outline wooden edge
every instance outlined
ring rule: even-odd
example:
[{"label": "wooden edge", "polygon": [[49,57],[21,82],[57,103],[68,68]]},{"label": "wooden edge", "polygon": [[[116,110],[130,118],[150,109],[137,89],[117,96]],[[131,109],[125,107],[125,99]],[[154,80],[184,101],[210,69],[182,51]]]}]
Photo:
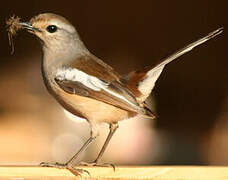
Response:
[{"label": "wooden edge", "polygon": [[51,168],[32,166],[0,166],[0,180],[4,179],[5,180],[50,180],[65,180],[88,179],[151,179],[174,180],[185,180],[212,179],[216,179],[223,180],[228,179],[228,167],[220,166],[120,166],[116,167],[116,171],[114,173],[113,168],[95,167],[78,167],[76,168],[87,170],[90,174],[90,176],[85,173],[80,176],[76,176],[68,170],[64,169]]}]

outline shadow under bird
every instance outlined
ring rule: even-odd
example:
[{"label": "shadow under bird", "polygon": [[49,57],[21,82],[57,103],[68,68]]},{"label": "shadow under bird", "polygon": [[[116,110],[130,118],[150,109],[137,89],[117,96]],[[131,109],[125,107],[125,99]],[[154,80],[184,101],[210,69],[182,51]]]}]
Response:
[{"label": "shadow under bird", "polygon": [[78,172],[83,171],[74,168],[75,161],[80,155],[94,140],[99,134],[99,124],[103,122],[110,124],[110,130],[106,140],[97,158],[91,163],[81,163],[81,164],[93,166],[103,166],[107,165],[99,162],[110,140],[118,127],[118,121],[128,119],[136,116],[140,116],[148,118],[156,118],[145,101],[150,94],[165,65],[184,54],[190,51],[195,47],[220,34],[224,28],[220,28],[210,33],[206,36],[196,41],[177,51],[169,57],[163,59],[160,63],[155,66],[147,67],[143,69],[131,72],[124,76],[120,75],[111,67],[89,52],[81,40],[78,33],[72,24],[67,20],[61,16],[50,13],[44,13],[34,17],[28,22],[19,22],[20,26],[24,29],[38,37],[41,41],[43,53],[42,66],[42,73],[45,84],[50,94],[68,111],[77,116],[84,118],[89,122],[91,129],[90,137],[76,154],[70,160],[63,164],[59,163],[41,163],[42,166],[65,168]]}]

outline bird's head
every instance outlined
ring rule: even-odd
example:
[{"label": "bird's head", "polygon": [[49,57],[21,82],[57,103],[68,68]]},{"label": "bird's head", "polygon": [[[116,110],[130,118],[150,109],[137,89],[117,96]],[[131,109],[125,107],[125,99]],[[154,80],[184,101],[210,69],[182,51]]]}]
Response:
[{"label": "bird's head", "polygon": [[61,16],[51,13],[43,13],[45,14],[40,14],[34,17],[28,22],[20,22],[20,25],[29,32],[33,34],[39,38],[43,43],[43,46],[49,49],[53,49],[55,52],[61,49],[66,51],[66,48],[74,49],[78,47],[84,47],[82,42],[75,28],[74,27],[68,20]]}]

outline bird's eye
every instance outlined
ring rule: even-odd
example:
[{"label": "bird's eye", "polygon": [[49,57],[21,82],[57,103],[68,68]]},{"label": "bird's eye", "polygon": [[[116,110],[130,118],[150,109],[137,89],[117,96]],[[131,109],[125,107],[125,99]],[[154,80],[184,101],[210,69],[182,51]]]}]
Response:
[{"label": "bird's eye", "polygon": [[49,25],[49,27],[48,25],[46,29],[49,33],[53,33],[57,31],[57,26],[53,25]]}]

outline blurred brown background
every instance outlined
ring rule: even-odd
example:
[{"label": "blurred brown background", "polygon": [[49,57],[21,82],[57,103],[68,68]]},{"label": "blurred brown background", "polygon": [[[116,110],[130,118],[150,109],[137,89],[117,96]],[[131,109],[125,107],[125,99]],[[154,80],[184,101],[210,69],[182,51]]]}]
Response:
[{"label": "blurred brown background", "polygon": [[[67,1],[30,1],[22,0],[1,2],[0,21],[1,54],[0,63],[0,164],[36,164],[42,161],[67,161],[89,136],[89,127],[87,123],[76,120],[71,121],[63,110],[47,92],[43,84],[40,71],[41,48],[39,42],[30,34],[21,31],[15,39],[15,53],[11,56],[5,26],[5,20],[11,15],[15,14],[25,20],[29,20],[32,16],[45,12],[52,12],[62,15],[71,21],[76,27],[87,47],[96,55],[112,66],[122,74],[144,66],[154,64],[164,57],[194,40],[222,26],[226,29],[223,34],[195,49],[167,66],[159,79],[153,92],[152,100],[159,118],[155,121],[140,119],[120,122],[120,127],[107,150],[103,160],[117,164],[199,164],[228,165],[228,75],[227,71],[228,65],[227,53],[225,53],[227,46],[227,32],[228,2],[224,0],[218,1],[201,0],[195,1],[183,1],[179,0],[167,1],[136,1],[128,0],[122,1],[118,0],[112,1],[99,0]],[[97,154],[107,132],[108,127],[104,125],[101,129],[103,135],[88,150],[83,159],[89,161],[93,160]]]}]

